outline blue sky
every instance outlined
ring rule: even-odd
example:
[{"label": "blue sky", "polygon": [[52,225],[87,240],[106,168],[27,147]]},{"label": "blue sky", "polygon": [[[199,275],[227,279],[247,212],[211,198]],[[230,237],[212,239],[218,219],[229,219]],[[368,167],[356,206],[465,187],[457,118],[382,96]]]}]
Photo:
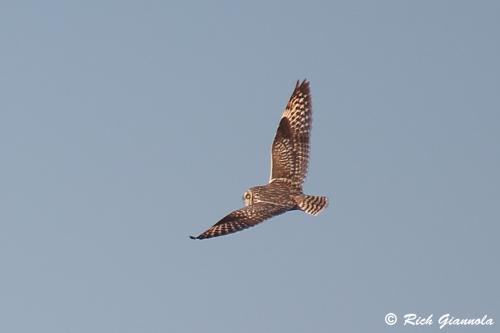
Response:
[{"label": "blue sky", "polygon": [[[499,213],[500,187],[500,79],[499,4],[493,1],[269,2],[163,2],[159,1],[7,2],[0,3],[0,265],[0,328],[1,332],[383,332],[385,313],[452,314],[465,317],[488,315],[500,321]],[[187,235],[197,234],[242,205],[241,196],[247,188],[267,182],[269,174],[269,150],[282,111],[297,79],[311,80],[314,113],[310,170],[304,187],[307,193],[330,196],[330,208],[316,218],[296,211],[275,218],[255,228],[231,236],[194,242]],[[439,331],[436,325],[425,331]]]}]

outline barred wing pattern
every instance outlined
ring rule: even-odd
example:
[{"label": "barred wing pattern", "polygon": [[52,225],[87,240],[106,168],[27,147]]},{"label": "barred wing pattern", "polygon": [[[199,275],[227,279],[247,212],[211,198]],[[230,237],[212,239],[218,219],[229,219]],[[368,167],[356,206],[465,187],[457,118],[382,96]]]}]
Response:
[{"label": "barred wing pattern", "polygon": [[272,217],[286,212],[289,208],[284,206],[268,203],[259,202],[259,203],[244,207],[229,214],[222,219],[207,230],[198,236],[190,236],[191,239],[203,239],[221,236],[237,232],[244,229],[254,226]]},{"label": "barred wing pattern", "polygon": [[298,81],[295,88],[282,116],[272,147],[272,164],[270,180],[278,178],[290,179],[294,187],[301,189],[307,173],[309,156],[309,141],[312,119],[312,110],[310,89],[308,80],[301,81],[303,82]]}]

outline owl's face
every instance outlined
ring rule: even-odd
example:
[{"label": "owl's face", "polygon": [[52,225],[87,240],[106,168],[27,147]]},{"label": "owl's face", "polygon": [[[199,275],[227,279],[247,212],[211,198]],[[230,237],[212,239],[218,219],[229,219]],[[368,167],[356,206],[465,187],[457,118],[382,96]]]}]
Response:
[{"label": "owl's face", "polygon": [[253,193],[249,190],[243,194],[243,198],[245,206],[248,206],[253,204]]}]

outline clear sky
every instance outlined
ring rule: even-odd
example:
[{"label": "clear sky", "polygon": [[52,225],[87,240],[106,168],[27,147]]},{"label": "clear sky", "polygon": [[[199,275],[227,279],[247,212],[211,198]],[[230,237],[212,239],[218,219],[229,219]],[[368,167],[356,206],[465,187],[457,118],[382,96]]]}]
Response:
[{"label": "clear sky", "polygon": [[[204,1],[194,2],[142,1],[1,1],[0,14],[0,332],[104,332],[364,332],[409,331],[404,327],[388,328],[383,320],[387,312],[477,317],[486,314],[498,321],[495,328],[478,327],[479,332],[491,332],[500,328],[500,226],[500,3],[495,1],[401,1],[333,2]],[[305,192],[330,196],[330,207],[317,218],[296,211],[275,218],[255,228],[229,236],[203,241],[192,241],[187,236],[200,233],[241,204],[245,189],[267,182],[269,174],[269,150],[282,111],[298,78],[311,80],[314,112],[311,160]],[[437,325],[420,331],[439,331]],[[475,332],[473,327],[453,331]]]}]

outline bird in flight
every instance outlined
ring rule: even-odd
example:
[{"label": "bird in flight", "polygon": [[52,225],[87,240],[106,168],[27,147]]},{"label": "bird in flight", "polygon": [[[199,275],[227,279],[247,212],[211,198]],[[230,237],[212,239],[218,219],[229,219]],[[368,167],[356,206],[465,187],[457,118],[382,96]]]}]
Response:
[{"label": "bird in flight", "polygon": [[245,207],[232,212],[204,232],[197,236],[189,236],[193,239],[204,239],[226,235],[254,226],[270,218],[292,210],[301,210],[312,215],[317,215],[327,207],[328,203],[327,197],[321,196],[307,195],[303,193],[302,186],[307,173],[309,158],[309,145],[312,120],[312,110],[310,88],[308,80],[303,80],[302,82],[298,81],[282,115],[271,149],[271,170],[269,183],[265,185],[252,187],[244,193],[243,198]]}]

